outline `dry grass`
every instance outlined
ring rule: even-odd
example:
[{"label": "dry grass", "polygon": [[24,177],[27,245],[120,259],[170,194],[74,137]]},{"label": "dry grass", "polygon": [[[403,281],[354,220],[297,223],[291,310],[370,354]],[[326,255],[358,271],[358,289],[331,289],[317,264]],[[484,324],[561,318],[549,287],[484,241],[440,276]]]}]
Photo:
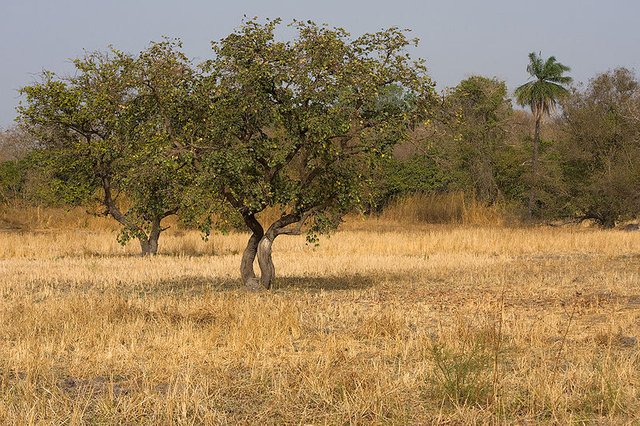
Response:
[{"label": "dry grass", "polygon": [[516,216],[503,204],[485,205],[474,198],[461,192],[452,193],[418,193],[393,200],[379,217],[384,220],[397,220],[401,219],[403,223],[430,223],[496,226],[516,222]]},{"label": "dry grass", "polygon": [[274,245],[278,277],[274,291],[255,294],[240,290],[237,270],[246,235],[216,236],[204,243],[196,232],[172,232],[161,238],[161,256],[145,260],[136,256],[137,246],[119,248],[112,232],[93,230],[1,234],[0,247],[0,424],[368,424],[579,423],[620,424],[640,422],[640,354],[637,340],[640,330],[640,234],[586,229],[482,228],[419,225],[407,230],[389,223],[352,220],[343,230],[312,249],[298,237],[281,237]]},{"label": "dry grass", "polygon": [[17,231],[22,230],[27,230],[34,231],[41,230],[62,229],[73,230],[78,229],[100,231],[117,229],[117,223],[108,217],[89,214],[87,210],[80,207],[70,208],[46,208],[17,204],[13,206],[4,205],[0,210],[0,228]]}]

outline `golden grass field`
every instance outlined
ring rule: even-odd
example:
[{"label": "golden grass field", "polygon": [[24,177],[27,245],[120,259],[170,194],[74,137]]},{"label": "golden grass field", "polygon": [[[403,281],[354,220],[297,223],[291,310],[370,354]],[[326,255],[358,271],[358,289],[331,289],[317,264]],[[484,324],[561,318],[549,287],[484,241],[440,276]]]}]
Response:
[{"label": "golden grass field", "polygon": [[154,258],[138,258],[136,243],[120,248],[112,231],[89,229],[0,233],[0,424],[485,424],[591,423],[616,425],[640,423],[640,234],[573,227],[480,227],[441,225],[402,225],[387,221],[351,219],[342,231],[322,240],[318,248],[306,246],[303,237],[280,237],[273,246],[278,277],[272,292],[252,293],[241,289],[238,268],[247,234],[215,235],[205,243],[195,231],[168,231],[160,240],[161,255]]}]

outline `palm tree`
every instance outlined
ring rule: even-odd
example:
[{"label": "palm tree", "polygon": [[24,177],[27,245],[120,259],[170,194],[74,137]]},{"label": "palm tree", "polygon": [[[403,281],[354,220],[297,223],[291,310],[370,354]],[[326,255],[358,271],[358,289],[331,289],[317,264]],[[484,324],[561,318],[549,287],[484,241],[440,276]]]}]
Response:
[{"label": "palm tree", "polygon": [[517,88],[514,93],[518,104],[522,106],[529,106],[535,119],[535,126],[531,164],[532,180],[529,197],[528,210],[529,219],[531,218],[536,197],[536,188],[538,181],[538,163],[540,140],[540,129],[543,116],[548,115],[555,110],[559,99],[569,94],[569,90],[564,86],[572,82],[572,78],[562,74],[571,70],[569,67],[557,62],[555,57],[551,56],[545,61],[540,53],[531,52],[529,56],[530,62],[527,67],[527,71],[530,75],[531,80]]}]

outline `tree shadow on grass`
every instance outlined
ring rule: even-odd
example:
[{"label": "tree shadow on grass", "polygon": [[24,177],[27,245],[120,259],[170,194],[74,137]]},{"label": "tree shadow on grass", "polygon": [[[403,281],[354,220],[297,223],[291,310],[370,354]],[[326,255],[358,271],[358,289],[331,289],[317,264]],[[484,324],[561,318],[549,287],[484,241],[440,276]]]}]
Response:
[{"label": "tree shadow on grass", "polygon": [[[239,278],[215,278],[199,276],[183,276],[154,282],[136,289],[139,294],[155,294],[183,296],[197,296],[212,292],[247,291]],[[372,277],[361,275],[353,275],[340,277],[333,276],[321,277],[280,277],[275,280],[271,291],[280,293],[294,291],[305,291],[312,292],[329,291],[360,290],[372,287],[375,281]]]},{"label": "tree shadow on grass", "polygon": [[273,285],[273,291],[308,291],[312,292],[327,291],[358,290],[366,289],[372,287],[375,281],[372,276],[358,275],[346,275],[348,276],[304,277],[283,277],[275,279]]}]

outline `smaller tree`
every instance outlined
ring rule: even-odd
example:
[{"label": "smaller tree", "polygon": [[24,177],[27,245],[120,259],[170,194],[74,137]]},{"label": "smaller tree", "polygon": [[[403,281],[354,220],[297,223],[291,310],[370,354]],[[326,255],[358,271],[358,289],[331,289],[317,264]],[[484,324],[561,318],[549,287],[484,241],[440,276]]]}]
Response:
[{"label": "smaller tree", "polygon": [[452,163],[451,175],[457,178],[458,189],[473,193],[479,199],[485,202],[494,202],[499,198],[501,191],[497,177],[499,165],[498,156],[504,152],[508,126],[512,111],[511,103],[507,97],[506,84],[501,81],[480,76],[472,76],[460,82],[445,99],[445,107],[448,111],[445,122],[446,134],[443,144],[447,145],[447,155]]},{"label": "smaller tree", "polygon": [[529,106],[535,120],[535,126],[531,162],[531,184],[528,205],[528,217],[532,217],[536,198],[538,179],[538,167],[541,132],[541,124],[543,117],[551,114],[555,109],[560,99],[567,96],[569,92],[565,85],[572,83],[572,78],[564,75],[570,68],[558,62],[553,55],[545,61],[541,55],[531,51],[529,55],[530,62],[527,67],[527,71],[533,79],[515,89],[515,95],[517,102],[522,106]]},{"label": "smaller tree", "polygon": [[78,204],[93,200],[97,191],[101,192],[99,202],[108,214],[123,225],[119,240],[123,244],[131,238],[139,239],[142,255],[156,254],[163,219],[178,212],[182,202],[180,195],[190,180],[187,158],[169,153],[179,141],[178,133],[184,128],[175,117],[187,114],[179,107],[190,87],[191,69],[183,55],[178,52],[174,43],[154,43],[137,58],[113,49],[109,53],[94,52],[74,61],[77,73],[74,77],[61,78],[50,72],[45,72],[41,82],[22,88],[27,103],[18,108],[20,125],[39,140],[39,147],[36,153],[41,170],[46,173],[53,188],[63,202]]}]

